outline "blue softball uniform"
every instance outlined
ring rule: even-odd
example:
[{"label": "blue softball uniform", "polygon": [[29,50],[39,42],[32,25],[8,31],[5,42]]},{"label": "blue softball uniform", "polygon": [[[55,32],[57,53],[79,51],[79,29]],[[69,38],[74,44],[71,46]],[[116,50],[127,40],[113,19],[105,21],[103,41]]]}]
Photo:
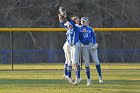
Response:
[{"label": "blue softball uniform", "polygon": [[93,29],[89,26],[82,26],[80,29],[79,38],[81,43],[83,44],[96,43],[96,34],[95,34]]},{"label": "blue softball uniform", "polygon": [[80,31],[78,26],[74,25],[76,24],[71,20],[69,22],[71,23],[73,27],[70,29],[68,29],[68,27],[64,25],[64,22],[61,23],[61,25],[67,29],[66,35],[67,35],[67,40],[70,45],[75,45],[77,41],[78,43],[79,41],[79,31]]}]

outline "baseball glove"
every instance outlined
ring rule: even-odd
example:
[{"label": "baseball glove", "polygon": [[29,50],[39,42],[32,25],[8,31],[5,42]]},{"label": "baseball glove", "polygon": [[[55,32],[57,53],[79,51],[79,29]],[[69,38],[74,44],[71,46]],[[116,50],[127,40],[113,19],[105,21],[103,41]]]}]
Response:
[{"label": "baseball glove", "polygon": [[93,53],[98,47],[98,43],[96,43],[94,44],[93,45],[91,49]]}]

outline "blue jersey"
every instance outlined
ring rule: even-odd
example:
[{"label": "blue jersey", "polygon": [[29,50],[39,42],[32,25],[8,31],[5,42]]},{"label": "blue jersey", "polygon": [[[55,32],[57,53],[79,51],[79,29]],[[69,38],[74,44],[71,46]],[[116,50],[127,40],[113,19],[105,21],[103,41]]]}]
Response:
[{"label": "blue jersey", "polygon": [[69,29],[68,29],[67,25],[66,27],[62,21],[61,25],[67,29],[66,36],[67,34],[67,40],[70,45],[75,45],[77,41],[78,43],[79,41],[79,27],[75,25],[75,23],[71,20],[72,21],[68,21],[73,25],[73,28]]},{"label": "blue jersey", "polygon": [[93,29],[89,26],[83,26],[80,28],[80,32],[79,36],[80,42],[84,44],[89,43],[96,43],[96,36]]}]

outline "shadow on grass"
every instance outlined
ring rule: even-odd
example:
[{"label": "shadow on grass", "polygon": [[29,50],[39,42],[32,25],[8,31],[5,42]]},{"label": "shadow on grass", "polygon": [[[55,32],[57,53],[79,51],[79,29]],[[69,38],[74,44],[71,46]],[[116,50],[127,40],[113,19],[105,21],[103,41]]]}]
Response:
[{"label": "shadow on grass", "polygon": [[[11,85],[9,84],[14,85],[18,85],[23,84],[21,85],[28,84],[34,84],[49,85],[53,85],[51,84],[55,85],[54,84],[58,85],[63,84],[67,84],[67,81],[63,79],[0,79],[0,84],[3,85]],[[104,84],[101,85],[140,85],[140,80],[104,80]],[[85,84],[86,82],[86,80],[82,80],[80,84]],[[94,79],[93,84],[99,84],[97,80],[95,81]]]},{"label": "shadow on grass", "polygon": [[56,79],[0,79],[0,84],[65,84],[65,81],[64,80]]}]

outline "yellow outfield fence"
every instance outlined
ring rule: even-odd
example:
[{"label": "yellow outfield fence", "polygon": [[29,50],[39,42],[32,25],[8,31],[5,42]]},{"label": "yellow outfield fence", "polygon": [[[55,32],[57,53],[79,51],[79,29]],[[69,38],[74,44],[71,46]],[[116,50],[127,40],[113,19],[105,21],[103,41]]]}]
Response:
[{"label": "yellow outfield fence", "polygon": [[[52,32],[63,32],[64,31],[65,33],[66,29],[64,28],[0,28],[0,31],[3,32],[8,31],[6,32],[10,31],[14,31],[13,32],[18,31],[29,32],[27,31],[40,32],[47,32],[45,31]],[[95,31],[140,31],[140,28],[94,28]]]},{"label": "yellow outfield fence", "polygon": [[[5,41],[9,41],[4,45],[2,47],[2,51],[1,49],[0,54],[2,57],[0,58],[0,62],[4,64],[10,68],[13,70],[14,69],[16,65],[15,64],[25,63],[28,65],[27,63],[31,63],[52,62],[64,62],[64,55],[63,51],[64,50],[58,49],[63,46],[60,45],[64,42],[54,39],[57,41],[52,42],[53,39],[52,38],[51,39],[47,39],[50,37],[45,38],[43,34],[43,39],[41,36],[42,35],[36,37],[31,33],[27,35],[24,33],[29,32],[37,32],[35,35],[39,32],[44,32],[46,36],[49,36],[48,32],[57,32],[52,34],[57,35],[56,33],[59,32],[66,32],[66,29],[64,28],[0,28],[1,38],[2,41],[1,42]],[[123,61],[130,62],[139,62],[140,58],[139,53],[140,55],[140,50],[139,48],[137,49],[101,49],[100,52],[100,60],[103,62],[119,62]],[[94,28],[95,32],[117,32],[130,32],[134,33],[140,31],[140,28]],[[3,32],[10,33],[10,35],[8,34],[4,34],[7,35],[3,37]],[[25,34],[26,36],[19,37],[22,35],[21,34]],[[17,32],[26,32],[20,34]],[[14,38],[18,35],[21,35],[17,38]],[[8,64],[10,63],[11,63],[11,68]],[[33,41],[28,41],[27,43],[27,40],[31,40]],[[81,63],[81,67],[82,65],[82,61],[80,61]],[[58,35],[57,37],[59,38],[60,36]],[[62,43],[59,45],[60,42]],[[81,56],[80,59],[82,59]],[[31,69],[33,69],[32,66]],[[138,37],[137,35],[136,38]],[[45,40],[43,41],[41,40]],[[137,42],[136,40],[135,42]],[[6,49],[5,47],[6,45]],[[56,47],[60,47],[58,48]],[[5,69],[4,67],[3,69]],[[25,69],[27,69],[26,67]],[[4,40],[5,39],[7,40]],[[45,45],[44,43],[45,42]],[[57,44],[54,44],[55,43]],[[134,57],[136,58],[133,58]]]}]

